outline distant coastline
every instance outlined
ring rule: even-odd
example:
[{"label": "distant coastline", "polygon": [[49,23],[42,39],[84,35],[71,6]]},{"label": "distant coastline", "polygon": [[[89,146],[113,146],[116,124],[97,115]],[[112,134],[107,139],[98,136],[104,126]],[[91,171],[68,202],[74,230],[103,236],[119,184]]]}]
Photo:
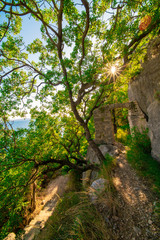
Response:
[{"label": "distant coastline", "polygon": [[9,120],[9,121],[12,126],[14,130],[16,130],[20,128],[28,128],[30,120],[31,119],[11,119],[13,120]]}]

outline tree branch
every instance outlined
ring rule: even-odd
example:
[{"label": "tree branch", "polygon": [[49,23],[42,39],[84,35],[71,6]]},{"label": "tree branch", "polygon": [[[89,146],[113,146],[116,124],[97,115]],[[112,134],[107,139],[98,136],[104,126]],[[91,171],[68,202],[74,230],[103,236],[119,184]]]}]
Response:
[{"label": "tree branch", "polygon": [[[148,29],[138,36],[134,37],[131,41],[128,46],[125,47],[125,49],[124,64],[125,64],[129,62],[128,56],[132,54],[135,51],[141,40],[149,34],[154,29],[160,24],[160,19],[158,18],[155,22],[148,27]],[[128,50],[131,49],[130,51]]]},{"label": "tree branch", "polygon": [[87,35],[89,28],[89,22],[90,24],[89,15],[89,5],[87,0],[81,0],[81,1],[83,4],[86,10],[86,22],[85,31],[83,32],[82,41],[82,56],[80,60],[79,65],[80,73],[81,71],[81,67],[83,60],[85,56],[85,47],[84,45],[85,39]]}]

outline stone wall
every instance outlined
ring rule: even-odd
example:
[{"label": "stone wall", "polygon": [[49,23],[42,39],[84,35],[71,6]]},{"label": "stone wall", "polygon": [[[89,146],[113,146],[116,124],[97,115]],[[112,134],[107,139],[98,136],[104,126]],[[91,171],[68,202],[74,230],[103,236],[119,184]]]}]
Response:
[{"label": "stone wall", "polygon": [[112,122],[111,115],[110,111],[108,107],[103,107],[96,109],[93,114],[94,118],[95,128],[95,142],[98,144],[113,144],[114,142],[113,124]]},{"label": "stone wall", "polygon": [[[137,114],[131,110],[129,114],[129,121],[131,127],[138,126],[140,131],[142,127],[149,127],[149,135],[151,140],[152,150],[152,156],[160,162],[160,38],[156,38],[155,40],[150,43],[144,64],[142,65],[143,69],[139,75],[134,81],[130,82],[129,87],[128,93],[130,101],[135,101],[138,103],[139,111],[137,109]],[[138,113],[142,112],[141,113],[141,117]]]}]

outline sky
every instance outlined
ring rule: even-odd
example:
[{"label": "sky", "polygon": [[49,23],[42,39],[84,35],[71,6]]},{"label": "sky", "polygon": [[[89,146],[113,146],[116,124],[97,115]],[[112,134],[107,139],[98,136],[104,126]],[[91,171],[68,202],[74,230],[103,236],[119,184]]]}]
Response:
[{"label": "sky", "polygon": [[24,39],[26,43],[27,44],[31,43],[34,39],[39,38],[41,38],[41,34],[40,29],[41,25],[40,22],[36,21],[34,20],[36,19],[30,18],[28,17],[30,16],[24,16],[23,19],[22,26],[21,35]]},{"label": "sky", "polygon": [[[26,43],[26,44],[31,43],[34,39],[39,38],[41,37],[40,28],[41,24],[37,21],[31,17],[30,19],[28,15],[24,16],[23,17],[22,28],[21,32],[21,36],[25,38],[24,39]],[[2,23],[6,18],[5,19],[5,15],[4,13],[0,13],[0,23]]]}]

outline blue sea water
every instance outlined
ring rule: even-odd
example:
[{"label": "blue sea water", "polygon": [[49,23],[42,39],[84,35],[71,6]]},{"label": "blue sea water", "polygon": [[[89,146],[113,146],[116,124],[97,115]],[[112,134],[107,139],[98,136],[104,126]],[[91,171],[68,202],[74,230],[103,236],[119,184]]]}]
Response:
[{"label": "blue sea water", "polygon": [[10,120],[10,123],[15,131],[16,130],[19,128],[28,128],[30,120],[31,119],[19,119],[15,120]]}]

